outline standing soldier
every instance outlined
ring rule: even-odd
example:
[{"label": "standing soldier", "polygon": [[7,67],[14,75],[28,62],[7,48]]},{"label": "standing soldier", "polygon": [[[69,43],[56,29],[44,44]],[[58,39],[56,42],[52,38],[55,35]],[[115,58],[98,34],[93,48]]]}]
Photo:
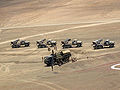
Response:
[{"label": "standing soldier", "polygon": [[42,63],[44,59],[42,56]]},{"label": "standing soldier", "polygon": [[53,72],[54,61],[54,57],[55,55],[53,50],[52,49],[52,54],[51,55],[53,56],[51,60],[51,66]]},{"label": "standing soldier", "polygon": [[57,50],[57,46],[54,46],[54,50],[58,51]]},{"label": "standing soldier", "polygon": [[51,61],[51,66],[53,72],[54,61],[54,58],[52,58]]},{"label": "standing soldier", "polygon": [[51,49],[52,48],[48,47],[48,51],[51,51]]}]

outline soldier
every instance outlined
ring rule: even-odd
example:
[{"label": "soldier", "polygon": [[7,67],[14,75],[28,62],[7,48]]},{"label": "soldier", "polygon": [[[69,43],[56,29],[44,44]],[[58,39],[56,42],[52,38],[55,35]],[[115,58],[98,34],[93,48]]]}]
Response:
[{"label": "soldier", "polygon": [[54,46],[54,50],[58,51],[57,50],[57,46]]},{"label": "soldier", "polygon": [[52,49],[52,54],[51,55],[53,56],[51,60],[51,66],[53,72],[54,66],[53,68],[54,64],[54,57],[55,55],[53,50]]},{"label": "soldier", "polygon": [[48,47],[48,51],[51,51],[51,49],[52,48]]},{"label": "soldier", "polygon": [[42,63],[44,59],[42,56]]},{"label": "soldier", "polygon": [[54,59],[52,57],[51,62],[51,66],[53,72],[54,66],[53,68],[54,64]]}]

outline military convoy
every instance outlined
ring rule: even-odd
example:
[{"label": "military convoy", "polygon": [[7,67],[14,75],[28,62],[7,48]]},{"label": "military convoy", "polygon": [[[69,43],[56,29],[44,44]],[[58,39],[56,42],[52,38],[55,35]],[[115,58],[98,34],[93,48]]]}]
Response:
[{"label": "military convoy", "polygon": [[17,40],[12,41],[11,43],[11,47],[14,48],[27,47],[31,46],[30,45],[30,42],[29,41],[17,39]]},{"label": "military convoy", "polygon": [[113,41],[108,40],[110,39],[105,40],[103,44],[101,42],[104,40],[100,39],[98,40],[96,40],[92,42],[93,44],[93,48],[96,49],[102,49],[108,47],[109,48],[113,48],[115,46],[115,42]]},{"label": "military convoy", "polygon": [[[113,41],[108,40],[110,39],[105,40],[103,44],[102,41],[104,40],[101,39],[99,39],[92,42],[92,44],[93,48],[96,49],[111,48],[113,48],[115,46],[115,42]],[[82,47],[82,41],[80,41],[76,39],[70,40],[72,39],[66,39],[62,41],[61,40],[61,44],[63,49],[68,48],[73,48]],[[49,39],[46,41],[46,39],[44,39],[36,41],[36,44],[38,48],[43,48],[56,47],[57,43],[56,41]],[[30,42],[29,41],[17,39],[17,40],[12,41],[11,43],[11,47],[13,48],[28,47],[30,46]]]},{"label": "military convoy", "polygon": [[61,42],[63,49],[66,48],[81,47],[82,47],[82,41],[79,41],[76,39],[73,40],[72,43],[70,43],[71,39],[67,39],[63,41],[61,41]]},{"label": "military convoy", "polygon": [[[80,41],[76,39],[73,40],[69,39],[68,39],[61,41],[61,44],[63,49],[58,51],[55,48],[57,44],[57,42],[53,40],[50,39],[46,41],[46,39],[44,39],[36,41],[36,44],[38,48],[46,48],[50,49],[47,51],[51,51],[50,46],[51,47],[54,47],[54,49],[50,55],[48,56],[43,57],[45,58],[41,58],[45,61],[44,62],[47,66],[51,66],[53,71],[53,67],[54,65],[58,65],[60,66],[64,64],[69,62],[70,60],[71,54],[70,50],[64,48],[73,48],[82,47],[82,41]],[[92,42],[92,44],[93,48],[96,49],[111,48],[113,48],[115,46],[115,42],[114,41],[110,41],[109,39],[106,40],[102,43],[103,40],[101,39],[99,39]],[[30,42],[29,41],[17,39],[17,40],[12,41],[11,43],[11,47],[13,48],[28,47],[30,46]],[[71,61],[75,61],[74,59],[72,60],[71,58]],[[57,52],[53,51],[56,50],[56,51]]]}]

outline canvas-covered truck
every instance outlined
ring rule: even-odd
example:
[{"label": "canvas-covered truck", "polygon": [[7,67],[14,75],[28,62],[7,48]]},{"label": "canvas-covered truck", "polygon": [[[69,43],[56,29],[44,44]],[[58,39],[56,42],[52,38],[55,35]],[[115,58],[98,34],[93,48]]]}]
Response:
[{"label": "canvas-covered truck", "polygon": [[61,65],[66,63],[70,61],[71,54],[70,50],[61,50],[54,52],[52,49],[52,54],[48,56],[44,57],[44,63],[48,66],[52,66],[57,65],[61,66]]}]

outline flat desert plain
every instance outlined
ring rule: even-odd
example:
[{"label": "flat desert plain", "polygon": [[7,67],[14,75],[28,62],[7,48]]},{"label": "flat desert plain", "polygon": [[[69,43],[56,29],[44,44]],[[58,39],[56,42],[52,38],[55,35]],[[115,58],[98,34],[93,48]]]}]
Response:
[{"label": "flat desert plain", "polygon": [[[111,69],[111,66],[115,65],[120,63],[120,1],[118,0],[58,0],[0,0],[0,90],[120,90],[120,70]],[[43,38],[56,40],[58,44],[57,45],[58,49],[62,49],[61,44],[60,46],[60,41],[66,39],[66,38],[77,39],[81,40],[83,43],[83,47],[77,48],[70,48],[71,54],[72,52],[72,57],[76,57],[78,59],[75,63],[70,62],[61,66],[54,66],[54,71],[52,71],[50,67],[46,67],[43,61],[42,62],[42,57],[49,55],[52,52],[48,52],[46,48],[38,49],[36,45],[36,40],[44,39]],[[93,40],[97,39],[109,39],[115,42],[115,48],[109,48],[94,50],[91,45]],[[18,38],[30,41],[31,43],[30,47],[15,48],[11,48],[10,42]]]}]

